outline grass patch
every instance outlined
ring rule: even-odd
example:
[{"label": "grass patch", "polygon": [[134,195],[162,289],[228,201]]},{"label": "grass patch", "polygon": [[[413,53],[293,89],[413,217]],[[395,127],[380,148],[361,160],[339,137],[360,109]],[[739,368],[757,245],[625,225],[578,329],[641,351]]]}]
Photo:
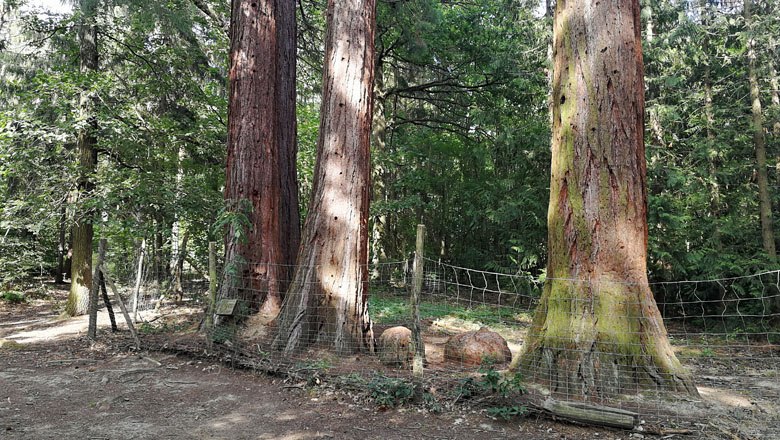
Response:
[{"label": "grass patch", "polygon": [[[451,302],[435,301],[420,301],[420,313],[421,319],[455,318],[461,320],[486,325],[492,325],[514,323],[526,323],[531,321],[531,315],[526,312],[520,312],[507,306],[478,305],[471,307]],[[398,324],[410,321],[411,317],[411,310],[408,296],[388,296],[372,295],[369,301],[372,319],[379,324]]]}]

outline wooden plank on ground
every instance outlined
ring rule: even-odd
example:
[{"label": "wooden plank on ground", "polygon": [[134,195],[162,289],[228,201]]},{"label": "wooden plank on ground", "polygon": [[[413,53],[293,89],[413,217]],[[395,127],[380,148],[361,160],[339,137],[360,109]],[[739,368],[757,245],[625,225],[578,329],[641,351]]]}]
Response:
[{"label": "wooden plank on ground", "polygon": [[582,402],[574,402],[560,401],[553,399],[548,399],[542,404],[543,408],[557,417],[586,424],[605,426],[630,430],[635,428],[639,422],[639,414],[620,409],[594,405]]}]

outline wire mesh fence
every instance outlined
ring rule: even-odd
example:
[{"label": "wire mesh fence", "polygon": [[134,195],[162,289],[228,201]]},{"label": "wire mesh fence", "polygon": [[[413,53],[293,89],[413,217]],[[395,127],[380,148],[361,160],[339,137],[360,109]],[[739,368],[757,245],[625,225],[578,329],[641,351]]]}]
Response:
[{"label": "wire mesh fence", "polygon": [[[503,410],[526,406],[543,408],[551,399],[632,410],[649,424],[684,426],[735,433],[739,436],[773,438],[780,423],[780,270],[736,278],[657,283],[641,286],[630,283],[549,279],[541,281],[527,277],[470,269],[425,258],[418,309],[425,356],[423,379],[426,402],[445,405],[467,402],[487,389],[510,399]],[[413,398],[414,319],[411,310],[414,264],[410,261],[397,261],[356,268],[350,273],[335,267],[291,267],[271,271],[266,264],[230,263],[221,272],[218,299],[209,306],[208,279],[194,272],[186,277],[183,302],[194,306],[210,351],[238,364],[314,382],[327,378],[346,387],[362,388],[379,402],[393,403]],[[164,289],[141,291],[154,293],[139,295],[141,317],[164,297]],[[268,297],[283,296],[281,304],[268,308]],[[284,274],[272,283],[262,279],[270,273]],[[297,338],[302,342],[289,351],[289,338]]]}]

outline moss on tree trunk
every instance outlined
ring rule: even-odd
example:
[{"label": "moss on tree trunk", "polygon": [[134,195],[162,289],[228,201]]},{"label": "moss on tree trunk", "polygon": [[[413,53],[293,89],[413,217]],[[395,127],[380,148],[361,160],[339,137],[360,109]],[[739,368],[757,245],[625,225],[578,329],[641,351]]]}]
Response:
[{"label": "moss on tree trunk", "polygon": [[[77,138],[78,166],[78,192],[75,222],[72,229],[73,239],[71,273],[71,287],[64,312],[69,316],[83,315],[88,312],[89,294],[92,284],[92,274],[93,210],[83,208],[83,203],[86,198],[91,196],[95,186],[93,176],[97,162],[97,155],[95,134],[98,128],[94,99],[85,90],[80,96],[80,109],[81,117],[88,122],[79,130]],[[86,75],[97,71],[99,67],[99,58],[97,44],[97,28],[95,24],[98,2],[90,0],[82,0],[79,5],[82,15],[79,26],[80,72]]]},{"label": "moss on tree trunk", "polygon": [[634,392],[645,389],[679,391],[697,394],[692,380],[673,353],[659,312],[649,287],[646,272],[647,225],[646,220],[646,171],[644,141],[644,89],[638,1],[620,0],[616,3],[591,0],[567,0],[557,2],[554,29],[553,126],[551,188],[548,215],[548,280],[528,338],[513,367],[521,369],[527,378],[547,384],[553,391],[579,395],[601,395]]}]

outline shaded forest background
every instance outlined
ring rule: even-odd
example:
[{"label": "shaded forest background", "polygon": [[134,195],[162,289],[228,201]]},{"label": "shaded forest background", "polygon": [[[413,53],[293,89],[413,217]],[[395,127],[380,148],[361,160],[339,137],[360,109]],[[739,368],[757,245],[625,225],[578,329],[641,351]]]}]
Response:
[{"label": "shaded forest background", "polygon": [[[129,280],[143,246],[146,250],[152,277],[162,283],[170,279],[171,260],[181,252],[193,266],[206,267],[208,241],[223,242],[224,226],[242,221],[224,203],[229,2],[208,0],[102,1],[97,15],[99,70],[84,73],[79,70],[78,13],[55,15],[36,10],[33,2],[5,0],[0,9],[0,291],[23,291],[30,279],[65,274],[75,212],[98,212],[94,236],[110,240],[110,270]],[[427,224],[430,255],[452,264],[510,274],[545,276],[550,155],[549,95],[551,12],[537,1],[511,0],[457,1],[378,1],[374,119],[372,141],[371,261],[406,259],[413,252],[416,223]],[[780,162],[780,4],[770,0],[755,1],[752,22],[745,22],[741,2],[698,0],[643,0],[642,16],[647,97],[646,126],[649,197],[649,270],[651,281],[717,278],[749,274],[773,267],[774,253],[762,240],[759,189],[761,174],[756,152],[749,54],[753,49],[762,129],[766,140],[766,166],[773,230],[778,230]],[[298,0],[298,163],[301,215],[305,217],[311,189],[318,126],[325,2]],[[98,113],[98,163],[93,189],[85,195],[78,190],[77,131],[89,122],[80,116],[79,97],[86,90]]]}]

